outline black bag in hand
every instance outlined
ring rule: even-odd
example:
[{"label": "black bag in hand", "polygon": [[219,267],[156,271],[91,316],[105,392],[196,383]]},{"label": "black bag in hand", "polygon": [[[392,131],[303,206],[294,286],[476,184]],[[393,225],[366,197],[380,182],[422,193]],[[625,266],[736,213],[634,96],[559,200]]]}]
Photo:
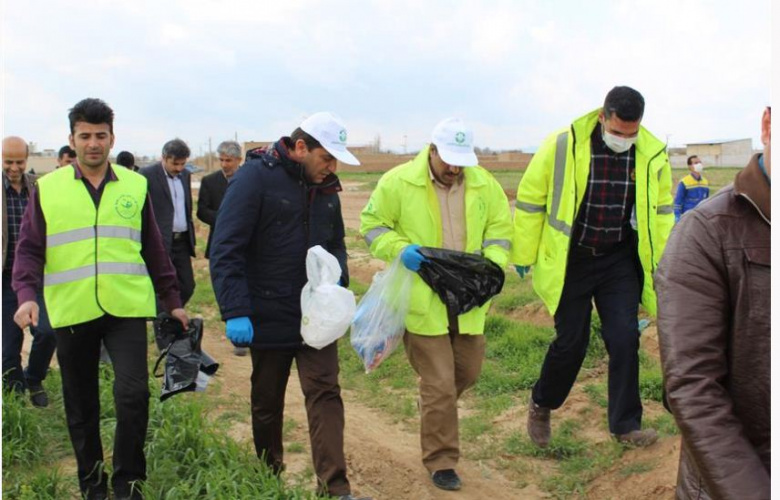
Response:
[{"label": "black bag in hand", "polygon": [[463,314],[476,307],[480,307],[502,290],[505,278],[503,270],[496,264],[480,255],[431,247],[420,247],[419,252],[428,260],[422,262],[418,273],[423,280],[427,284],[435,291],[447,308],[449,313],[457,315]]},{"label": "black bag in hand", "polygon": [[[179,321],[166,313],[162,313],[154,322],[155,340],[157,345],[161,352],[154,367],[154,377],[163,378],[160,400],[163,401],[172,396],[181,392],[194,391],[197,385],[198,374],[201,369],[203,354],[201,348],[201,344],[203,328],[203,320],[199,318],[189,319],[189,328],[185,331]],[[166,359],[163,373],[159,374],[158,369],[163,359]],[[212,364],[216,362],[206,355]],[[212,374],[217,370],[212,366]]]}]

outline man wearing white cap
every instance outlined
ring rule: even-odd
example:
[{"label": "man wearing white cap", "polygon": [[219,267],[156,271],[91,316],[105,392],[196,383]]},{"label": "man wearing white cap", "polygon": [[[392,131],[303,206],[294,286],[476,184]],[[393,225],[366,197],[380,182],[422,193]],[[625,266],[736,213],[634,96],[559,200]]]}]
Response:
[{"label": "man wearing white cap", "polygon": [[[503,268],[508,262],[512,229],[507,197],[499,184],[488,171],[477,165],[472,132],[460,119],[450,118],[442,121],[434,129],[431,142],[411,161],[393,168],[382,177],[362,213],[360,230],[374,256],[389,262],[399,256],[408,270],[417,271],[424,260],[418,249],[422,246],[481,254]],[[415,274],[404,338],[404,346],[411,365],[419,376],[422,459],[436,486],[446,490],[460,490],[461,481],[455,470],[459,457],[457,401],[463,392],[474,384],[480,372],[485,351],[484,326],[489,303],[458,316],[448,316],[446,307],[436,293]]]},{"label": "man wearing white cap", "polygon": [[319,244],[338,259],[342,270],[341,282],[345,287],[349,281],[342,215],[338,193],[342,188],[335,174],[337,160],[354,166],[360,163],[346,148],[347,132],[340,119],[329,113],[316,113],[308,118],[288,137],[282,137],[259,158],[248,161],[233,176],[219,210],[211,245],[210,262],[212,282],[226,328],[226,335],[235,346],[250,346],[253,369],[251,377],[251,399],[253,434],[256,454],[278,474],[284,469],[282,436],[284,400],[291,364],[295,360],[306,406],[314,467],[320,492],[345,499],[352,499],[343,449],[344,409],[340,394],[337,342],[318,350],[304,345],[300,332],[301,320],[300,295],[307,278],[305,260],[309,248]]}]

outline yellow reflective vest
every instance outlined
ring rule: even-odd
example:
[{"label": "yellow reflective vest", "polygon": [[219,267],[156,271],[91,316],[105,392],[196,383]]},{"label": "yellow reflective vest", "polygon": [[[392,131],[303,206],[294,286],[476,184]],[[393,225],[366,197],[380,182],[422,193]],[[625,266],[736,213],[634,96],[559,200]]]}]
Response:
[{"label": "yellow reflective vest", "polygon": [[[573,122],[570,127],[553,134],[546,139],[534,156],[518,186],[514,222],[512,261],[515,265],[533,266],[533,287],[553,315],[557,311],[565,279],[572,228],[583,200],[589,176],[591,159],[590,135],[598,123],[599,108]],[[671,169],[664,144],[641,126],[636,143],[636,190],[635,211],[639,258],[643,269],[644,279],[641,302],[652,315],[656,315],[656,299],[653,282],[653,276],[674,223],[671,189]]]},{"label": "yellow reflective vest", "polygon": [[[413,160],[392,169],[383,175],[361,214],[360,232],[365,238],[372,255],[387,262],[394,260],[408,244],[440,248],[442,244],[442,222],[438,199],[430,178],[428,158],[428,145]],[[480,253],[504,269],[508,261],[512,234],[511,217],[506,196],[500,185],[488,171],[479,166],[463,168],[465,187],[466,252]],[[434,291],[415,273],[410,300],[410,310],[406,319],[407,331],[423,335],[443,335],[449,331],[446,307]],[[462,334],[482,334],[490,302],[457,317],[459,330]]]},{"label": "yellow reflective vest", "polygon": [[156,313],[154,289],[141,253],[142,243],[142,212],[147,194],[147,182],[144,177],[122,167],[116,168],[110,165],[118,180],[106,182],[98,208],[94,203],[82,179],[76,179],[73,166],[62,167],[38,180],[39,199],[46,226],[46,245],[44,275],[44,296],[51,324],[55,329],[86,322],[108,314],[118,317],[154,317]]}]

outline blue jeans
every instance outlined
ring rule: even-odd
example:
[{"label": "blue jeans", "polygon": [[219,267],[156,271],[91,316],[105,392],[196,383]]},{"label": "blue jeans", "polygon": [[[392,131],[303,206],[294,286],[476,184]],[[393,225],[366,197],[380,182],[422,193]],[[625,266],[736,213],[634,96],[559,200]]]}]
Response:
[{"label": "blue jeans", "polygon": [[5,388],[19,391],[23,391],[30,385],[40,385],[45,378],[52,358],[56,348],[56,338],[50,325],[42,295],[38,294],[38,303],[40,310],[38,327],[30,327],[33,338],[27,369],[22,369],[21,353],[24,333],[13,320],[14,315],[19,306],[17,298],[11,287],[11,271],[4,271],[2,275],[2,362],[3,384]]}]

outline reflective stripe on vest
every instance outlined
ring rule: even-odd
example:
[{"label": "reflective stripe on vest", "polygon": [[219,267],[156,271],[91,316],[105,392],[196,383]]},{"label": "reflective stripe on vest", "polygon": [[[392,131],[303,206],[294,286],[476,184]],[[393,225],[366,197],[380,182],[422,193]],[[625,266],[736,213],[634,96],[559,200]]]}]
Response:
[{"label": "reflective stripe on vest", "polygon": [[509,252],[511,248],[511,241],[504,239],[488,239],[483,242],[483,248],[493,245],[497,245],[503,248]]},{"label": "reflective stripe on vest", "polygon": [[[46,244],[48,248],[54,247],[60,245],[91,239],[95,237],[95,227],[86,227],[55,234],[47,235]],[[129,227],[117,226],[97,226],[97,237],[103,237],[124,238],[141,243],[141,231]]]},{"label": "reflective stripe on vest", "polygon": [[[92,265],[91,265],[56,273],[51,273],[44,276],[44,286],[51,286],[76,281],[95,276],[96,267]],[[148,276],[148,270],[145,264],[138,264],[115,262],[99,262],[97,265],[97,274],[122,274]]]},{"label": "reflective stripe on vest", "polygon": [[378,237],[382,235],[391,231],[391,229],[387,227],[376,227],[370,231],[366,234],[365,238],[364,238],[369,248],[370,248],[374,240]]}]

